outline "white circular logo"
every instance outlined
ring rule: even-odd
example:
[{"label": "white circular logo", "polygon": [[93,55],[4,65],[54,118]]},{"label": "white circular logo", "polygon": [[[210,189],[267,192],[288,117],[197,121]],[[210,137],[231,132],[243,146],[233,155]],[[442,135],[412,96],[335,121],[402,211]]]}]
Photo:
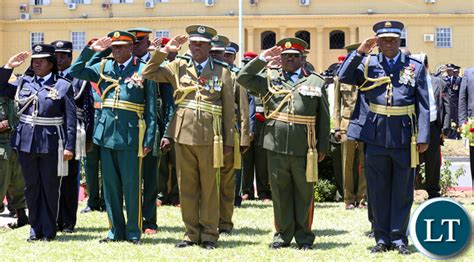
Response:
[{"label": "white circular logo", "polygon": [[64,46],[64,43],[60,41],[61,42],[57,42],[56,45],[56,47],[61,48]]},{"label": "white circular logo", "polygon": [[201,34],[205,33],[206,32],[206,28],[204,26],[200,26],[197,28],[197,32]]},{"label": "white circular logo", "polygon": [[42,51],[42,47],[39,45],[37,45],[34,49],[35,52],[41,52]]}]

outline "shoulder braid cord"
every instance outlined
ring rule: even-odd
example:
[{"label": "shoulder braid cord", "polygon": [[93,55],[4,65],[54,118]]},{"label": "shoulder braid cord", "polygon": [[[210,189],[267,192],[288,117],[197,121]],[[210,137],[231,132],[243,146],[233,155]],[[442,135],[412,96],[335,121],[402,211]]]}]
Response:
[{"label": "shoulder braid cord", "polygon": [[[221,132],[222,128],[222,121],[221,117],[217,114],[212,114],[213,118],[213,130],[214,134],[213,141],[213,167],[217,169],[216,174],[217,194],[219,200],[221,170],[219,169],[224,166],[223,155],[223,137]],[[187,95],[193,92],[196,92],[195,99],[197,107],[196,108],[196,117],[199,117],[201,112],[200,108],[201,96],[200,89],[202,88],[198,85],[195,85],[187,87],[181,87],[180,84],[179,74],[180,70],[180,62],[175,62],[176,65],[175,72],[176,89],[174,93],[175,100],[175,104],[178,105],[184,101]]]},{"label": "shoulder braid cord", "polygon": [[[366,79],[362,85],[358,89],[362,91],[368,91],[378,87],[384,84],[387,84],[386,89],[386,94],[385,96],[387,104],[386,107],[389,107],[393,100],[393,86],[391,82],[391,78],[389,76],[385,76],[378,78],[370,78],[368,75],[368,71],[370,60],[369,56],[364,63],[364,78]],[[416,114],[409,115],[411,124],[412,134],[410,143],[411,159],[411,167],[414,168],[419,164],[419,155],[416,148],[417,144],[418,128],[416,124],[417,123]],[[369,82],[375,83],[372,85],[367,87],[363,87]],[[387,116],[390,117],[390,115]]]},{"label": "shoulder braid cord", "polygon": [[[271,71],[272,70],[268,70],[267,73],[267,80],[268,92],[263,96],[262,101],[264,105],[264,110],[265,118],[268,119],[273,117],[276,113],[281,111],[281,110],[287,102],[289,106],[288,110],[290,114],[294,115],[294,97],[291,90],[279,89],[274,87],[271,80],[272,80]],[[275,95],[285,95],[285,96],[275,110],[274,110],[269,114],[268,115],[269,109],[268,111],[267,102]]]},{"label": "shoulder braid cord", "polygon": [[83,92],[87,84],[87,81],[83,80],[83,84],[82,84],[80,89],[78,93],[74,98],[74,100],[75,100],[79,99]]},{"label": "shoulder braid cord", "polygon": [[17,115],[20,116],[28,107],[32,102],[33,104],[34,110],[32,116],[35,117],[38,115],[38,99],[37,92],[26,98],[21,99],[19,98],[19,94],[23,86],[23,76],[20,76],[19,78],[17,87],[14,99],[16,108],[17,110]]},{"label": "shoulder braid cord", "polygon": [[[100,64],[100,78],[97,84],[98,88],[103,79],[104,80],[111,83],[103,92],[102,97],[101,95],[101,100],[104,101],[107,94],[109,92],[113,89],[115,89],[114,99],[114,104],[113,108],[118,107],[120,95],[120,83],[121,77],[117,80],[107,76],[104,73],[105,66],[108,60],[104,58]],[[146,128],[146,123],[144,119],[143,113],[136,111],[138,117],[139,137],[139,141],[143,141],[144,139]],[[144,156],[143,148],[143,144],[139,142],[138,148],[139,166],[139,171],[141,174],[141,161]]]}]

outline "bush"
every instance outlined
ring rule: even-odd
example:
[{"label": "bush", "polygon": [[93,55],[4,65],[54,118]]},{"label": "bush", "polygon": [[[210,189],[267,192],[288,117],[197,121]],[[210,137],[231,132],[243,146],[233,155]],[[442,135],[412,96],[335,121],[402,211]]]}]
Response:
[{"label": "bush", "polygon": [[[450,168],[452,164],[450,160],[444,160],[440,171],[440,181],[441,195],[445,196],[449,189],[458,185],[458,181],[459,177],[465,174],[466,172],[462,167],[458,168],[453,174]],[[424,184],[426,179],[425,169],[424,162],[420,167],[420,173],[422,177],[422,184]]]},{"label": "bush", "polygon": [[332,202],[336,200],[336,192],[337,190],[335,185],[328,180],[324,179],[320,179],[315,183],[314,190],[314,198],[315,202]]}]

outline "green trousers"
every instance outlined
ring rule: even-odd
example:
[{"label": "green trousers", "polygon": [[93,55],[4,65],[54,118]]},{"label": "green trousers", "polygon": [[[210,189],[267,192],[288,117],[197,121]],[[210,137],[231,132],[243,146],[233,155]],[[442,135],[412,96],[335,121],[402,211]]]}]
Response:
[{"label": "green trousers", "polygon": [[85,169],[86,180],[88,195],[88,200],[87,204],[90,208],[97,209],[104,207],[104,195],[103,189],[100,182],[99,175],[100,153],[100,147],[94,144],[92,150],[86,154]]},{"label": "green trousers", "polygon": [[[137,156],[137,150],[113,150],[105,147],[101,147],[101,157],[105,204],[111,227],[107,237],[114,240],[131,240],[140,239],[142,228],[142,219],[141,208],[142,204],[141,193],[141,176],[139,173],[139,160]],[[127,220],[125,223],[123,211],[123,203],[124,199],[126,208]]]},{"label": "green trousers", "polygon": [[4,201],[3,200],[7,192],[10,196],[10,200],[8,205],[14,209],[20,209],[25,208],[25,184],[24,179],[18,160],[17,153],[13,150],[10,155],[8,153],[8,157],[0,156],[0,201]]},{"label": "green trousers", "polygon": [[279,242],[289,244],[294,237],[298,245],[307,244],[313,244],[315,236],[311,229],[313,217],[314,203],[313,193],[314,189],[314,183],[306,182],[306,177],[305,173],[306,167],[306,157],[301,157],[286,155],[267,150],[269,173],[273,204],[275,225],[276,231],[273,242]]},{"label": "green trousers", "polygon": [[143,203],[142,207],[143,215],[143,230],[148,229],[152,229],[157,230],[157,212],[156,201],[158,194],[158,179],[157,175],[158,167],[158,157],[152,155],[154,154],[150,153],[143,159],[143,166],[142,170],[143,178]]}]

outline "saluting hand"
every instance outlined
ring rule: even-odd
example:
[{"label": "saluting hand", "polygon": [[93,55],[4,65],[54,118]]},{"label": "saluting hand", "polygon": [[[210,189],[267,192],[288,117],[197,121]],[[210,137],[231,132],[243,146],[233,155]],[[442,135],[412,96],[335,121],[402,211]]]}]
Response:
[{"label": "saluting hand", "polygon": [[166,46],[161,49],[161,51],[166,53],[171,52],[178,52],[181,48],[183,44],[187,42],[188,38],[186,35],[180,35],[173,37],[166,45]]},{"label": "saluting hand", "polygon": [[277,59],[276,57],[279,57],[283,51],[281,47],[277,46],[275,46],[273,47],[263,51],[260,55],[261,56],[267,60],[267,61],[271,61]]},{"label": "saluting hand", "polygon": [[11,57],[8,61],[6,65],[6,68],[15,68],[19,66],[24,63],[29,56],[31,54],[27,51],[23,51],[25,52],[21,52]]},{"label": "saluting hand", "polygon": [[155,38],[151,43],[151,45],[155,47],[155,49],[161,47],[162,42],[162,38]]},{"label": "saluting hand", "polygon": [[378,36],[374,36],[364,40],[357,50],[358,53],[362,55],[369,54],[373,48],[375,48],[377,45]]},{"label": "saluting hand", "polygon": [[267,65],[267,68],[272,69],[277,68],[281,68],[281,56],[276,56],[272,57],[266,60],[268,61]]},{"label": "saluting hand", "polygon": [[112,38],[108,37],[102,37],[93,43],[90,47],[90,49],[96,52],[100,52],[104,51],[110,47],[112,43]]}]

